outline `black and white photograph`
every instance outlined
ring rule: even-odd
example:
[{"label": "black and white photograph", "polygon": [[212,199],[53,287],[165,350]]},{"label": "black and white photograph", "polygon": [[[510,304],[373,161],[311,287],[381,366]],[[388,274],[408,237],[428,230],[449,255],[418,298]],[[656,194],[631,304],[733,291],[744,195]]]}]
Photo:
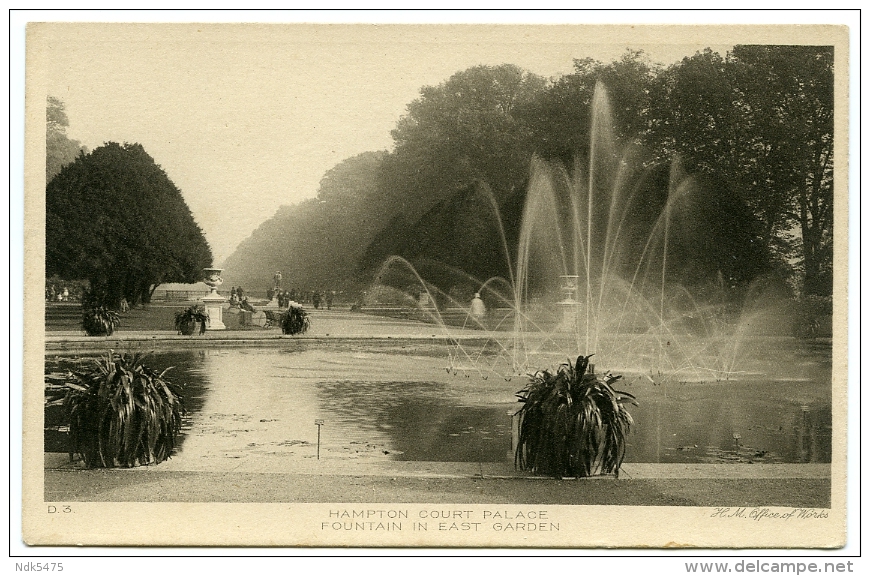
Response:
[{"label": "black and white photograph", "polygon": [[787,26],[132,23],[30,22],[26,32],[25,275],[23,540],[33,546],[577,547],[838,548],[845,544],[849,27],[835,25]]}]

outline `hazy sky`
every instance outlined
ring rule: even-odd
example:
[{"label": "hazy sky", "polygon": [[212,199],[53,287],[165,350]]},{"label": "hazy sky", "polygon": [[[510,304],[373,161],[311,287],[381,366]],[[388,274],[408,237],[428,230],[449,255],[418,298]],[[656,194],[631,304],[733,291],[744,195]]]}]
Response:
[{"label": "hazy sky", "polygon": [[106,25],[65,24],[45,27],[32,44],[45,46],[45,91],[65,102],[70,124],[67,134],[92,149],[107,141],[140,142],[181,190],[220,264],[243,239],[280,207],[315,196],[323,174],[342,160],[365,151],[391,148],[390,132],[424,85],[437,85],[454,73],[474,65],[512,63],[549,78],[571,72],[574,58],[594,57],[606,62],[619,57],[628,47],[644,50],[654,62],[669,64],[708,46],[723,54],[731,45],[721,42],[672,43],[683,35],[650,35],[625,27],[605,36],[596,28],[555,26],[543,27],[333,26]]}]

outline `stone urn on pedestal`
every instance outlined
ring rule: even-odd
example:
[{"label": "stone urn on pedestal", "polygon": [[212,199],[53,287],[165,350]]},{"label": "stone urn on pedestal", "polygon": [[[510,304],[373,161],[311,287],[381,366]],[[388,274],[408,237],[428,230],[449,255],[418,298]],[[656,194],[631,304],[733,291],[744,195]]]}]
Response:
[{"label": "stone urn on pedestal", "polygon": [[562,311],[562,317],[557,328],[557,332],[564,332],[575,333],[577,329],[578,313],[578,308],[579,304],[576,299],[578,286],[578,275],[562,275],[560,278],[560,289],[562,293],[562,300],[557,303]]},{"label": "stone urn on pedestal", "polygon": [[216,268],[204,268],[204,282],[210,287],[211,293],[201,299],[209,316],[209,321],[207,326],[207,330],[222,330],[227,329],[222,320],[223,304],[228,300],[217,293],[217,287],[223,283],[221,276],[222,269]]}]

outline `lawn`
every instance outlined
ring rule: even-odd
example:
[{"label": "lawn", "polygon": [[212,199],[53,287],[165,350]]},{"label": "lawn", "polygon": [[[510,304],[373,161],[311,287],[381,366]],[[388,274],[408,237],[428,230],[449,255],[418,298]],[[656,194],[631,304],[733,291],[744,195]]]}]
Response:
[{"label": "lawn", "polygon": [[[125,313],[121,313],[121,323],[118,332],[133,331],[146,331],[163,330],[175,333],[174,322],[174,316],[176,312],[184,309],[198,302],[175,302],[171,303],[154,303],[134,308]],[[45,328],[47,332],[60,331],[80,331],[82,313],[80,303],[46,303]]]}]

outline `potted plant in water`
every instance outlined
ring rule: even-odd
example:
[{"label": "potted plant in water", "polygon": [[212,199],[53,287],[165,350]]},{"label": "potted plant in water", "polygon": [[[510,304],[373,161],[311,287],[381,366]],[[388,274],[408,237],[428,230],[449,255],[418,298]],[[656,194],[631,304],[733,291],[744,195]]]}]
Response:
[{"label": "potted plant in water", "polygon": [[291,302],[288,309],[283,315],[281,321],[282,333],[290,335],[301,334],[307,331],[310,326],[310,319],[307,313],[302,306],[295,302]]},{"label": "potted plant in water", "polygon": [[169,458],[174,447],[184,411],[181,387],[163,378],[168,369],[158,373],[143,364],[144,354],[120,355],[111,352],[91,365],[68,373],[64,403],[69,415],[69,430],[71,451],[79,454],[87,467],[129,467],[159,463]]},{"label": "potted plant in water", "polygon": [[175,327],[178,333],[184,335],[191,335],[195,332],[197,323],[199,323],[199,333],[204,335],[209,319],[209,315],[203,306],[193,305],[185,310],[176,312],[175,317]]},{"label": "potted plant in water", "polygon": [[614,389],[611,384],[622,377],[607,373],[601,377],[596,376],[589,362],[590,356],[578,356],[576,364],[564,363],[554,372],[540,371],[531,376],[528,386],[516,394],[523,406],[517,413],[519,420],[519,437],[514,461],[520,469],[557,477],[584,477],[600,474],[618,474],[625,452],[625,440],[633,420],[624,405],[628,403],[637,405],[634,396]]}]

